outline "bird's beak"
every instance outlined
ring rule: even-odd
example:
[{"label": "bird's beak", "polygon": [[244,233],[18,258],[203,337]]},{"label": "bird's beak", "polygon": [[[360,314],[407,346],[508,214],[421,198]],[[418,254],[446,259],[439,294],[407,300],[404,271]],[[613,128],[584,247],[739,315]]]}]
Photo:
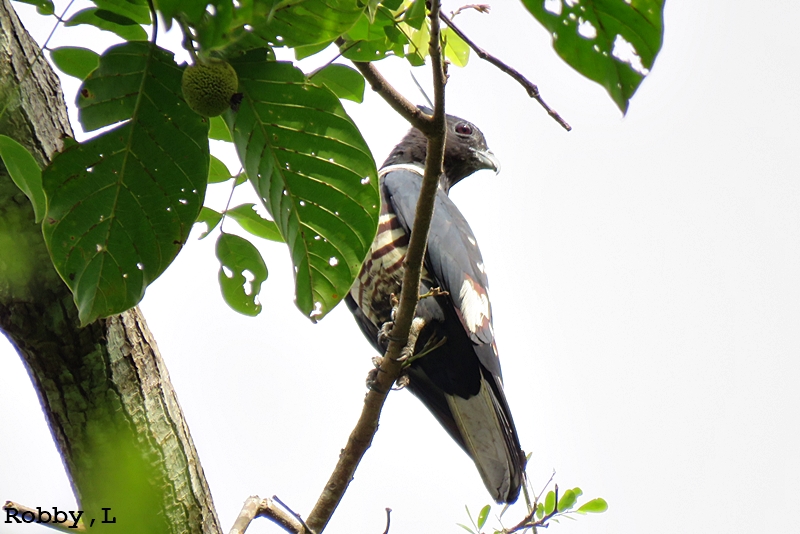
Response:
[{"label": "bird's beak", "polygon": [[481,168],[494,170],[496,174],[499,174],[501,169],[501,165],[499,160],[490,149],[482,150],[478,150],[472,149],[475,155],[482,165]]}]

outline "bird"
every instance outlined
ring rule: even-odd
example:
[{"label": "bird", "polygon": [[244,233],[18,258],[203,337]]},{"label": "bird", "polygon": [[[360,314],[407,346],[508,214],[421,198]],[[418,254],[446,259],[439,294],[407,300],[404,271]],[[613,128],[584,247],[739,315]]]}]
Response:
[{"label": "bird", "polygon": [[[483,133],[472,122],[447,114],[444,171],[439,180],[419,290],[421,295],[434,293],[418,302],[414,319],[422,324],[404,375],[406,386],[430,411],[449,434],[472,459],[489,493],[497,503],[512,503],[517,500],[524,477],[526,461],[504,392],[499,359],[494,336],[486,270],[475,236],[466,220],[447,194],[454,185],[482,168],[499,172],[500,163],[488,147]],[[345,300],[365,336],[382,355],[388,346],[386,331],[393,318],[393,298],[400,293],[403,275],[403,266],[422,182],[428,141],[420,130],[412,127],[389,155],[379,171],[381,202],[378,231],[360,271]]]}]

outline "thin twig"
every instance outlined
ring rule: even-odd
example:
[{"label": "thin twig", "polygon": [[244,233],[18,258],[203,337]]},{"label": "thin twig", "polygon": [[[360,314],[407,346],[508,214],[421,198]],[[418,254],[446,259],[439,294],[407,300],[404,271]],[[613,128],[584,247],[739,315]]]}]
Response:
[{"label": "thin twig", "polygon": [[252,521],[257,515],[261,506],[261,499],[257,496],[251,496],[246,499],[241,510],[230,531],[230,534],[243,534],[249,526]]},{"label": "thin twig", "polygon": [[512,534],[524,529],[533,528],[535,533],[536,527],[540,527],[547,528],[547,523],[556,515],[560,513],[558,506],[558,486],[556,483],[554,490],[554,509],[549,514],[545,515],[540,519],[534,522],[531,522],[536,512],[535,508],[519,523],[510,529],[502,531],[506,534]]},{"label": "thin twig", "polygon": [[[62,532],[72,533],[79,532],[86,532],[86,528],[82,519],[77,519],[71,518],[75,524],[70,526],[66,522],[62,523],[58,523],[54,521],[50,512],[32,508],[10,501],[6,501],[1,509],[6,510],[6,523],[12,523],[11,518],[17,518],[19,515],[19,520],[30,524],[35,518],[39,520],[40,524]],[[40,513],[44,513],[51,515],[51,519],[47,521],[41,521]],[[26,522],[24,514],[30,514],[31,520]],[[12,514],[10,510],[16,510],[17,514]]]},{"label": "thin twig", "polygon": [[283,507],[287,511],[299,521],[302,526],[306,531],[311,532],[311,530],[300,515],[292,510],[291,508],[275,495],[273,495],[272,499]]},{"label": "thin twig", "polygon": [[306,522],[314,533],[321,533],[330,519],[346,490],[364,453],[371,443],[378,424],[380,413],[387,394],[395,380],[400,376],[402,366],[398,359],[407,342],[419,293],[420,274],[433,211],[434,201],[443,162],[445,135],[444,92],[444,75],[441,58],[439,16],[440,0],[431,0],[431,34],[430,47],[432,59],[435,107],[433,116],[429,117],[421,112],[403,97],[380,76],[371,64],[355,63],[359,69],[384,99],[406,119],[425,133],[429,140],[425,174],[416,210],[416,215],[404,263],[404,275],[400,301],[392,332],[392,337],[372,387],[367,393],[362,413],[343,450],[336,466]]},{"label": "thin twig", "polygon": [[386,526],[383,534],[387,534],[389,533],[390,525],[390,515],[392,511],[392,509],[387,507],[386,509],[385,507],[386,515]]},{"label": "thin twig", "polygon": [[262,499],[257,496],[251,496],[245,501],[241,510],[230,531],[230,534],[244,534],[246,530],[255,517],[263,517],[268,518],[288,532],[295,534],[310,534],[310,530],[298,521],[294,514],[287,508],[281,502],[279,507],[272,499]]},{"label": "thin twig", "polygon": [[571,131],[571,126],[554,110],[545,103],[540,94],[538,87],[515,69],[487,52],[481,48],[468,37],[444,14],[440,12],[440,18],[463,40],[470,46],[480,58],[485,60],[494,65],[502,71],[510,76],[523,86],[530,97],[535,99],[547,112],[547,113],[567,131]]},{"label": "thin twig", "polygon": [[147,0],[151,15],[152,19],[152,25],[153,31],[152,29],[151,43],[155,45],[157,41],[158,31],[158,23],[157,12],[154,5],[153,0]]},{"label": "thin twig", "polygon": [[459,14],[463,11],[470,9],[472,9],[480,13],[489,13],[491,6],[487,4],[467,4],[456,9],[455,11],[451,12],[451,18],[453,18]]}]

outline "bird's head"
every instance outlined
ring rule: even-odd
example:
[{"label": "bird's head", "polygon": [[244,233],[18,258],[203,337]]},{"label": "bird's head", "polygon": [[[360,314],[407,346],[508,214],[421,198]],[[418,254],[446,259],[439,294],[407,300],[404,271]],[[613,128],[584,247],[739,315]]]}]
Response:
[{"label": "bird's head", "polygon": [[[447,129],[444,162],[444,174],[441,180],[441,184],[445,191],[449,191],[452,186],[478,170],[489,169],[499,173],[500,169],[500,162],[488,147],[484,136],[480,129],[472,123],[455,116],[447,115]],[[427,149],[427,138],[417,128],[412,128],[395,148],[385,162],[384,166],[401,163],[412,163],[424,165]],[[431,114],[432,110],[420,106],[421,111]]]}]

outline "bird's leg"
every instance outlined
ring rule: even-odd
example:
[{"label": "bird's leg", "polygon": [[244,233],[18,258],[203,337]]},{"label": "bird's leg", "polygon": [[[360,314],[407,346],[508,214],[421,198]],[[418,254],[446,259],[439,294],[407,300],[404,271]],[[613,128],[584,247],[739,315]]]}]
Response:
[{"label": "bird's leg", "polygon": [[409,332],[408,339],[405,346],[401,350],[397,361],[402,362],[406,362],[414,356],[414,350],[419,334],[424,327],[426,323],[424,319],[420,317],[415,317],[412,322]]},{"label": "bird's leg", "polygon": [[445,336],[433,346],[428,348],[422,352],[418,354],[414,354],[404,360],[399,358],[398,361],[402,361],[404,365],[403,366],[404,369],[408,367],[415,361],[423,357],[444,345],[447,341],[447,337]]},{"label": "bird's leg", "polygon": [[385,349],[388,345],[390,341],[401,341],[390,334],[393,328],[399,300],[393,292],[390,296],[390,301],[392,308],[390,314],[390,320],[383,323],[380,328],[378,334],[378,346]]},{"label": "bird's leg", "polygon": [[[380,347],[387,347],[390,341],[398,341],[400,340],[390,335],[393,327],[399,301],[393,292],[390,297],[392,308],[390,315],[390,321],[384,322],[379,329],[378,338],[378,343]],[[445,296],[449,295],[449,292],[438,287],[433,287],[426,293],[419,295],[419,300],[432,297]],[[424,323],[416,330],[415,341]],[[410,358],[410,353],[406,358]],[[402,357],[399,361],[404,361]],[[412,329],[414,328],[412,323]]]}]

